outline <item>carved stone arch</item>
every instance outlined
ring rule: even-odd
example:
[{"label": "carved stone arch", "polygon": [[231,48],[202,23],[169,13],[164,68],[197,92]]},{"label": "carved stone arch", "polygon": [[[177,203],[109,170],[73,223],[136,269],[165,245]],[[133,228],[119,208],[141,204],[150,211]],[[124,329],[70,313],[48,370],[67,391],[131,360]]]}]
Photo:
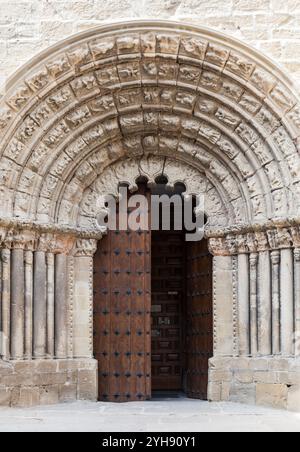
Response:
[{"label": "carved stone arch", "polygon": [[[181,140],[191,139],[222,163],[230,174],[220,182],[230,187],[233,178],[240,183],[250,216],[249,223],[262,222],[273,218],[297,215],[297,196],[291,195],[298,191],[300,158],[297,151],[298,119],[298,97],[286,76],[272,63],[251,49],[236,41],[210,31],[166,22],[146,23],[127,24],[121,34],[118,27],[108,27],[84,33],[43,53],[8,82],[6,95],[1,101],[1,131],[3,216],[56,223],[61,200],[61,191],[93,147],[105,145],[117,137],[128,139],[137,132],[143,134],[142,142],[146,148],[159,141],[162,131]],[[213,162],[210,169],[220,175],[221,167]]]},{"label": "carved stone arch", "polygon": [[80,205],[78,211],[78,225],[80,228],[97,229],[97,214],[105,210],[105,203],[108,195],[113,195],[117,200],[119,196],[118,188],[120,183],[128,185],[130,191],[133,192],[137,190],[137,181],[140,177],[144,177],[148,180],[148,184],[155,184],[157,177],[164,176],[168,181],[168,186],[173,187],[178,183],[182,183],[186,187],[185,194],[190,196],[197,195],[203,195],[206,202],[205,207],[205,213],[208,218],[208,224],[211,226],[222,227],[229,227],[231,223],[234,223],[234,212],[230,207],[229,200],[222,197],[205,175],[198,170],[182,162],[159,156],[150,156],[132,160],[123,160],[109,167],[85,191]]},{"label": "carved stone arch", "polygon": [[[277,369],[291,386],[299,382],[297,341],[300,334],[300,232],[300,158],[299,154],[300,118],[299,96],[288,76],[266,57],[243,43],[217,32],[184,24],[159,21],[108,25],[76,35],[43,52],[22,68],[7,82],[5,95],[0,99],[0,157],[1,327],[4,339],[0,352],[3,359],[11,361],[13,378],[16,360],[28,360],[32,373],[39,366],[59,372],[71,365],[77,375],[75,397],[95,397],[96,367],[93,358],[93,291],[93,257],[102,234],[95,224],[99,198],[106,193],[116,193],[119,182],[127,182],[134,190],[137,176],[144,175],[152,182],[158,173],[166,174],[169,184],[184,182],[189,193],[205,193],[209,222],[206,233],[214,260],[214,330],[215,356],[211,363],[209,399],[243,399],[246,391],[251,402],[258,400],[260,392],[256,371],[266,365],[266,379],[261,383],[271,385],[276,400],[277,389],[267,369]],[[239,376],[245,367],[251,370],[251,384],[243,385]],[[68,383],[65,372],[58,380]],[[284,395],[294,390],[286,385]],[[88,393],[85,383],[91,381]]]}]

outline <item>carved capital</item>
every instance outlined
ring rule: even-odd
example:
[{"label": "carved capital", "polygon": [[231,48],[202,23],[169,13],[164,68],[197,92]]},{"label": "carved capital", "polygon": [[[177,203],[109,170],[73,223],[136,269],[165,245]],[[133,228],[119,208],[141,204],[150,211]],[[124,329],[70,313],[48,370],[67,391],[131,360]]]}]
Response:
[{"label": "carved capital", "polygon": [[290,230],[293,242],[294,247],[296,248],[300,248],[300,230],[299,226],[295,226],[290,229]]},{"label": "carved capital", "polygon": [[38,243],[37,248],[38,251],[42,251],[46,253],[61,254],[69,254],[74,245],[74,239],[72,236],[55,234],[41,234],[38,239]]},{"label": "carved capital", "polygon": [[77,257],[93,257],[97,249],[97,241],[93,239],[80,239],[76,241],[75,254],[73,254]]},{"label": "carved capital", "polygon": [[256,253],[258,248],[257,238],[256,237],[254,233],[248,233],[247,236],[247,243],[250,253]]},{"label": "carved capital", "polygon": [[236,237],[232,234],[228,234],[225,241],[225,245],[229,254],[232,255],[238,254],[237,253],[238,249]]},{"label": "carved capital", "polygon": [[261,252],[269,250],[269,244],[267,234],[264,232],[256,232],[255,235],[255,237],[257,245],[257,250]]},{"label": "carved capital", "polygon": [[291,233],[289,229],[287,228],[280,228],[282,229],[278,229],[270,231],[268,233],[269,242],[272,249],[287,249],[292,247],[293,245],[293,241]]},{"label": "carved capital", "polygon": [[0,254],[2,263],[5,264],[9,264],[10,260],[11,253],[9,249],[2,249]]},{"label": "carved capital", "polygon": [[249,251],[249,249],[247,241],[247,236],[245,235],[241,235],[241,234],[236,236],[236,242],[238,254],[247,254]]},{"label": "carved capital", "polygon": [[36,235],[34,232],[30,231],[21,231],[17,232],[13,232],[11,238],[8,238],[8,240],[11,240],[11,248],[14,249],[18,249],[29,250],[33,251],[35,249],[36,243]]}]

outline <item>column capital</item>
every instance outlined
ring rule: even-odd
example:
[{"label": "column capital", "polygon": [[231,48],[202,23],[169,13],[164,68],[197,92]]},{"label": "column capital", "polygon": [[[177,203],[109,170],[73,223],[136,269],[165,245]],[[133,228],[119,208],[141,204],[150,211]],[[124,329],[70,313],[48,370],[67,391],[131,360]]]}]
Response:
[{"label": "column capital", "polygon": [[212,234],[208,235],[209,245],[210,252],[214,255],[219,256],[226,256],[242,254],[246,254],[285,249],[300,248],[300,230],[299,226],[287,227],[274,227],[265,228],[259,225],[252,228],[249,228],[242,233],[241,231],[238,232],[234,230],[231,232],[225,231],[224,234],[220,231],[217,232],[215,236]]},{"label": "column capital", "polygon": [[208,245],[210,253],[215,256],[226,256],[230,255],[229,251],[226,245],[226,242],[225,237],[211,237],[213,238],[209,238]]},{"label": "column capital", "polygon": [[37,244],[37,251],[41,251],[47,253],[59,254],[63,254],[68,255],[72,249],[74,245],[75,240],[73,236],[46,233],[42,234],[38,237]]},{"label": "column capital", "polygon": [[278,229],[274,229],[267,231],[268,240],[270,244],[271,249],[288,249],[292,247],[293,245],[293,240],[291,230],[288,228],[276,228]]},{"label": "column capital", "polygon": [[91,239],[78,239],[75,246],[74,255],[76,257],[93,257],[93,256],[97,250],[97,240]]},{"label": "column capital", "polygon": [[1,260],[4,264],[8,264],[10,259],[11,253],[10,249],[5,248],[1,250],[1,255],[0,253]]},{"label": "column capital", "polygon": [[11,249],[20,249],[25,250],[32,251],[35,249],[36,243],[36,233],[32,231],[24,231],[16,232],[12,231],[10,236],[9,233],[6,239],[6,242],[10,243],[11,247]]}]

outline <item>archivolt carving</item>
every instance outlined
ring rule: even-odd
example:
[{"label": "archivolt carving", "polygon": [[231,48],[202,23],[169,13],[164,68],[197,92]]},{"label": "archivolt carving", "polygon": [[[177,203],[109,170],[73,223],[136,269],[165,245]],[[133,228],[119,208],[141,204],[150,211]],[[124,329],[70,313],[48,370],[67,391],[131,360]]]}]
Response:
[{"label": "archivolt carving", "polygon": [[[124,160],[108,167],[94,182],[91,186],[86,189],[79,207],[79,222],[77,226],[90,229],[97,229],[97,213],[106,211],[105,204],[108,195],[113,195],[117,200],[119,196],[118,188],[120,183],[124,183],[128,185],[129,189],[133,192],[138,189],[137,180],[141,177],[147,178],[149,185],[154,184],[158,176],[165,176],[168,180],[168,186],[173,187],[178,183],[183,183],[186,188],[185,195],[204,195],[205,199],[205,210],[210,219],[210,226],[229,226],[232,222],[232,217],[235,213],[228,210],[229,204],[221,196],[208,179],[196,169],[182,162],[158,156],[149,156],[138,159]],[[67,223],[71,221],[71,219],[66,218]]]},{"label": "archivolt carving", "polygon": [[[264,224],[271,219],[297,217],[300,206],[300,158],[297,147],[300,130],[299,102],[291,84],[278,68],[257,53],[238,42],[209,31],[167,22],[135,23],[106,27],[84,33],[58,45],[40,56],[17,74],[7,85],[7,92],[0,104],[0,217],[53,225],[75,226],[94,207],[90,205],[100,185],[107,191],[114,191],[113,183],[124,178],[124,162],[140,165],[138,171],[147,174],[147,156],[156,155],[155,165],[165,156],[172,181],[176,181],[176,174],[195,170],[195,179],[206,185],[211,224],[224,225]],[[152,165],[149,177],[155,177]]]}]

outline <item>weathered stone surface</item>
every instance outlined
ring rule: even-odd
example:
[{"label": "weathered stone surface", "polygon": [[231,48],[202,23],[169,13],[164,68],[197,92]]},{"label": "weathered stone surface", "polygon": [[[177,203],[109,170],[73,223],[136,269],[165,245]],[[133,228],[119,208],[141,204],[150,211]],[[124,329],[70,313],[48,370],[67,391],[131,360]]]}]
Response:
[{"label": "weathered stone surface", "polygon": [[[145,0],[142,5],[138,0],[107,0],[103,2],[99,0],[85,2],[77,1],[71,4],[67,0],[59,2],[50,3],[45,0],[30,0],[30,2],[20,2],[16,0],[9,2],[1,2],[1,15],[3,19],[0,28],[1,35],[4,40],[3,47],[3,56],[9,48],[9,60],[1,59],[0,71],[3,76],[3,80],[17,68],[17,62],[24,62],[49,43],[53,43],[78,31],[85,30],[108,21],[132,18],[141,18],[178,19],[189,20],[200,25],[205,25],[217,28],[246,41],[250,39],[255,46],[288,67],[299,60],[295,45],[299,36],[299,25],[290,12],[296,14],[299,10],[296,0],[292,0],[288,2],[274,1],[251,1],[243,0],[232,2],[225,0],[217,0],[213,1],[203,0],[196,2],[189,0]],[[289,56],[285,51],[293,48],[294,52]],[[296,67],[295,77],[299,76],[299,66]],[[12,27],[11,23],[16,23],[16,27]]]},{"label": "weathered stone surface", "polygon": [[97,362],[93,360],[37,360],[35,361],[18,361],[12,362],[8,365],[1,365],[1,369],[9,369],[5,376],[0,370],[0,406],[12,406],[23,407],[74,401],[79,398],[83,400],[97,400]]},{"label": "weathered stone surface", "polygon": [[209,382],[208,389],[208,400],[212,402],[218,402],[222,400],[222,384],[218,382]]},{"label": "weathered stone surface", "polygon": [[98,396],[98,392],[97,388],[98,388],[97,376],[95,372],[94,371],[84,370],[79,370],[78,373],[78,394],[77,392],[78,399],[85,400],[92,400],[96,401]]},{"label": "weathered stone surface", "polygon": [[10,406],[11,402],[11,388],[1,385],[0,390],[0,405],[3,406]]},{"label": "weathered stone surface", "polygon": [[232,383],[230,389],[230,401],[254,405],[256,401],[256,386],[253,384],[248,384]]},{"label": "weathered stone surface", "polygon": [[256,387],[256,400],[257,404],[276,408],[287,409],[288,389],[287,385],[273,384],[258,384]]},{"label": "weathered stone surface", "polygon": [[[204,29],[160,23],[149,25],[133,23],[120,27],[116,36],[113,28],[104,33],[95,31],[68,41],[42,55],[19,73],[8,85],[1,100],[0,115],[0,194],[4,225],[1,231],[1,322],[3,326],[1,353],[5,359],[21,359],[0,371],[3,403],[18,406],[79,398],[95,400],[97,393],[96,365],[93,360],[93,255],[103,231],[95,225],[99,206],[104,207],[104,194],[116,195],[120,180],[134,189],[139,175],[154,183],[158,175],[164,174],[171,186],[180,181],[186,186],[186,193],[206,195],[207,232],[211,252],[214,256],[214,352],[217,359],[210,362],[210,398],[255,403],[266,403],[292,405],[293,391],[287,396],[284,389],[298,384],[297,337],[299,330],[300,295],[299,160],[300,109],[296,93],[286,75],[248,46]],[[207,25],[210,17],[216,27],[231,17],[231,27],[238,28],[248,42],[257,33],[256,42],[268,41],[273,29],[254,28],[266,13],[273,28],[291,38],[290,30],[283,32],[281,19],[274,20],[269,0],[218,2],[176,0],[143,4],[109,1],[97,11],[98,1],[76,2],[69,12],[73,19],[65,24],[66,5],[62,0],[52,8],[42,0],[36,13],[34,0],[25,4],[0,5],[4,26],[11,16],[16,25],[14,39],[24,52],[23,39],[37,32],[35,48],[46,34],[49,42],[82,25],[81,20],[96,22],[115,15],[124,7],[137,17],[156,6],[156,14],[187,18],[198,9]],[[7,69],[11,58],[19,61],[12,47],[10,29],[5,29],[7,44]],[[32,16],[33,26],[18,23],[21,12],[26,17]],[[244,16],[250,9],[260,13],[259,21]],[[290,59],[300,50],[295,45],[293,54],[289,49],[281,53]],[[51,29],[45,14],[51,14],[55,23]],[[272,353],[287,357],[275,362]],[[41,27],[35,27],[41,15],[43,19]],[[73,356],[79,361],[63,360]],[[217,7],[221,17],[214,15]]]},{"label": "weathered stone surface", "polygon": [[77,399],[77,386],[76,384],[72,384],[68,382],[62,385],[59,385],[59,401],[64,403],[67,402],[73,401]]},{"label": "weathered stone surface", "polygon": [[41,387],[40,392],[40,404],[44,405],[48,405],[57,404],[59,401],[59,386],[57,385],[49,385],[45,387]]},{"label": "weathered stone surface", "polygon": [[21,387],[20,392],[19,400],[17,402],[15,406],[20,407],[27,407],[39,405],[40,401],[40,391],[38,387]]},{"label": "weathered stone surface", "polygon": [[288,410],[298,412],[300,412],[300,384],[296,385],[293,385],[288,388],[288,397],[287,404]]}]

